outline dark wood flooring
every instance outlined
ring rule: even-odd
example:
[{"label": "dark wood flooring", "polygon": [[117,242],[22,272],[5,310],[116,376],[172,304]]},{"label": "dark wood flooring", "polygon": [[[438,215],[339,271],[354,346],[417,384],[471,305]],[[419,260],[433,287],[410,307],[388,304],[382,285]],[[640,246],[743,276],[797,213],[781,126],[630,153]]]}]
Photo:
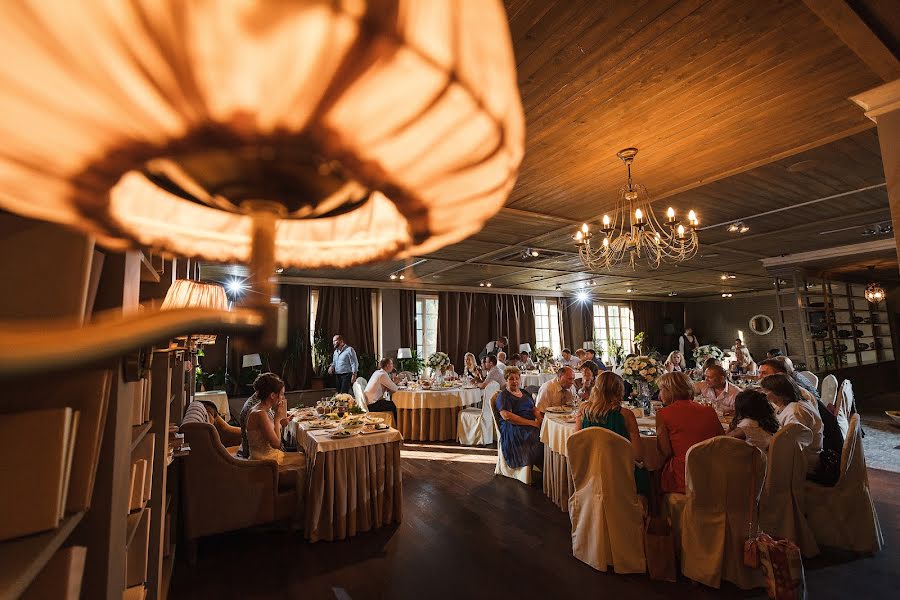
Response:
[{"label": "dark wood flooring", "polygon": [[[366,599],[513,598],[518,600],[568,597],[641,598],[765,598],[764,590],[744,592],[728,584],[718,591],[684,581],[672,584],[651,581],[645,576],[625,576],[597,572],[571,556],[570,520],[544,496],[539,486],[529,487],[510,479],[492,475],[494,451],[440,444],[406,444],[411,455],[404,456],[404,520],[399,526],[370,532],[343,542],[307,544],[299,535],[280,530],[254,530],[212,537],[200,542],[198,564],[193,568],[179,561],[169,598],[181,599],[214,598]],[[890,597],[896,592],[900,550],[900,475],[870,469],[870,483],[886,540],[886,548],[873,558],[831,554],[809,561],[805,569],[810,598]]]}]

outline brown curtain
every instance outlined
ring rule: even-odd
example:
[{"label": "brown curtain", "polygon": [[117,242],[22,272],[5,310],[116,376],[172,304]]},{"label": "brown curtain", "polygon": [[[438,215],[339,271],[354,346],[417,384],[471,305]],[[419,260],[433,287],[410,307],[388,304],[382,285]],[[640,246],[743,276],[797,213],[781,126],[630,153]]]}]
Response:
[{"label": "brown curtain", "polygon": [[[495,339],[499,335],[506,335],[509,339],[509,349],[513,352],[517,352],[520,344],[529,343],[533,350],[536,346],[535,341],[535,320],[533,300],[531,296],[507,294],[497,294],[492,296],[494,306],[495,320],[492,324],[492,331],[496,332],[491,339]],[[476,354],[480,351],[488,339],[480,347],[474,350]]]},{"label": "brown curtain", "polygon": [[492,327],[494,316],[492,295],[466,292],[439,292],[437,339],[437,348],[447,353],[457,370],[462,369],[464,354],[470,351],[477,355],[488,341],[495,339],[498,334]]},{"label": "brown curtain", "polygon": [[399,332],[400,334],[400,346],[407,348],[416,348],[417,341],[416,336],[416,292],[413,290],[400,290],[399,304],[400,314]]},{"label": "brown curtain", "polygon": [[635,334],[645,332],[644,352],[656,349],[662,356],[677,348],[678,336],[683,330],[684,303],[644,301],[632,301],[631,306],[634,318]]},{"label": "brown curtain", "polygon": [[570,348],[572,352],[583,347],[584,341],[593,341],[593,303],[581,301],[573,297],[560,297],[558,303],[563,329],[563,345]]},{"label": "brown curtain", "polygon": [[375,350],[372,315],[372,290],[367,288],[321,287],[319,290],[315,331],[323,330],[329,338],[337,334],[342,335],[346,343],[355,349],[358,356],[365,354],[374,356]]}]

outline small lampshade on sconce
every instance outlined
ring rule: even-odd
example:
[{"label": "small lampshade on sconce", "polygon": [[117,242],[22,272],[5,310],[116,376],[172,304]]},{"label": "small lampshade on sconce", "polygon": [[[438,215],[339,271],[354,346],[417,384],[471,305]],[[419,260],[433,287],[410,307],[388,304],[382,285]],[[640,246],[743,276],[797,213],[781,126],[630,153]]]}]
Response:
[{"label": "small lampshade on sconce", "polygon": [[62,348],[48,348],[45,325],[34,323],[31,333],[0,325],[0,374],[44,371],[103,359],[189,329],[261,335],[260,347],[285,345],[273,306],[275,268],[343,267],[426,254],[476,233],[503,205],[515,181],[524,150],[524,120],[506,14],[500,0],[404,2],[398,0],[325,3],[310,0],[285,3],[107,1],[87,0],[78,3],[0,4],[0,50],[17,58],[0,65],[0,136],[0,209],[81,230],[112,251],[148,246],[173,256],[250,265],[246,308],[230,312],[175,310],[142,316],[140,329],[126,319],[73,344],[76,329],[54,330]]},{"label": "small lampshade on sconce", "polygon": [[399,348],[397,352],[397,359],[408,359],[412,358],[411,348]]},{"label": "small lampshade on sconce", "polygon": [[531,353],[532,349],[530,343],[523,343],[519,345],[519,352],[526,352]]},{"label": "small lampshade on sconce", "polygon": [[[228,301],[224,288],[220,285],[180,279],[175,281],[169,288],[160,310],[170,310],[180,308],[200,308],[221,311],[228,311]],[[217,336],[209,334],[200,334],[192,333],[190,338],[193,343],[200,344],[214,344]]]},{"label": "small lampshade on sconce", "polygon": [[257,352],[256,354],[243,355],[242,360],[242,368],[251,368],[260,366],[263,364],[260,356]]},{"label": "small lampshade on sconce", "polygon": [[585,341],[583,344],[583,349],[588,350],[594,350],[594,343],[591,341]]}]

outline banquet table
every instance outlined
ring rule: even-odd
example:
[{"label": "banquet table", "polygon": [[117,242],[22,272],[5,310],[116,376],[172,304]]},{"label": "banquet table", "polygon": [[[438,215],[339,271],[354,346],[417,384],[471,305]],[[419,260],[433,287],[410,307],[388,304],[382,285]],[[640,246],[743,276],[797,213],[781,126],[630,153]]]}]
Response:
[{"label": "banquet table", "polygon": [[[563,416],[548,413],[542,424],[540,438],[544,445],[543,486],[544,492],[563,512],[568,512],[568,500],[574,492],[574,483],[568,471],[567,458],[567,440],[575,431],[575,422],[566,422]],[[662,465],[662,458],[658,452],[656,435],[641,433],[641,439],[643,446],[645,467],[649,470],[658,470]],[[640,418],[637,423],[641,429],[655,427],[655,418]]]},{"label": "banquet table", "polygon": [[526,372],[521,375],[521,387],[534,386],[539,387],[544,383],[551,380],[557,376],[553,373],[546,373]]},{"label": "banquet table", "polygon": [[307,496],[305,500],[304,535],[310,542],[340,540],[377,528],[400,522],[402,515],[402,480],[400,458],[401,434],[393,428],[365,435],[358,434],[346,439],[331,439],[332,430],[305,429],[306,424],[292,420],[285,429],[297,439],[298,446],[306,452],[308,464]]},{"label": "banquet table", "polygon": [[219,413],[227,424],[231,418],[227,394],[223,391],[207,391],[205,392],[196,392],[194,395],[194,400],[199,401],[210,401],[215,404]]},{"label": "banquet table", "polygon": [[404,440],[427,441],[456,440],[458,432],[458,415],[463,408],[476,405],[482,401],[483,390],[476,388],[459,388],[431,390],[420,389],[412,390],[400,390],[393,393],[392,399],[397,409],[397,428],[402,435]]}]

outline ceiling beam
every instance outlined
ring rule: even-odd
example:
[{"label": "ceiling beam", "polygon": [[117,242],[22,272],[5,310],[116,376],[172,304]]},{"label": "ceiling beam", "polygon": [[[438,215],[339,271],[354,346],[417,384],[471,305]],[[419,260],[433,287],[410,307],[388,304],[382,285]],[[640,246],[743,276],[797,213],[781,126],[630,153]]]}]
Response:
[{"label": "ceiling beam", "polygon": [[875,73],[886,82],[900,78],[900,62],[851,7],[844,0],[803,0],[807,7],[853,52]]}]

